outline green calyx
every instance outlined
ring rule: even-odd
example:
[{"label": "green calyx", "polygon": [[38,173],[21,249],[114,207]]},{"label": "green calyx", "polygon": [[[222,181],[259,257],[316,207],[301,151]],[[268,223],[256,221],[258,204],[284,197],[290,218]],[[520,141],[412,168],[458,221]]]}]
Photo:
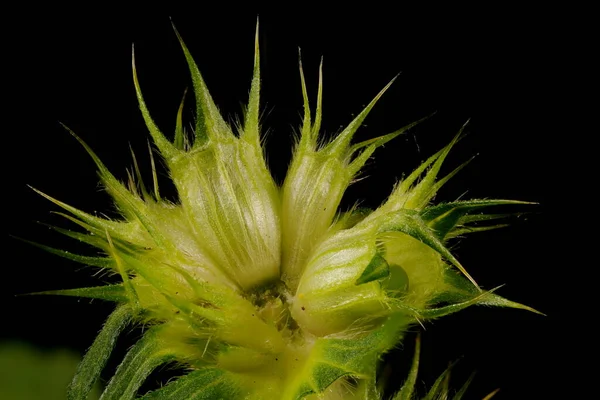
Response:
[{"label": "green calyx", "polygon": [[[161,198],[154,167],[153,189],[144,187],[136,161],[127,185],[115,178],[90,148],[73,133],[95,162],[102,182],[123,217],[112,221],[85,213],[45,194],[39,193],[66,211],[63,216],[85,230],[86,234],[55,227],[56,231],[100,249],[98,256],[84,256],[35,244],[57,255],[113,272],[123,278],[120,284],[87,288],[49,291],[42,293],[102,299],[118,304],[81,364],[69,390],[70,399],[85,399],[108,359],[118,335],[131,323],[145,323],[150,327],[127,355],[104,391],[102,399],[132,399],[148,375],[161,364],[177,362],[190,372],[142,398],[147,399],[313,399],[379,399],[376,371],[381,355],[400,343],[410,325],[444,316],[476,304],[532,309],[481,289],[449,250],[446,242],[467,233],[499,226],[478,224],[498,218],[497,214],[480,214],[483,208],[526,203],[506,200],[469,200],[432,205],[433,196],[461,167],[439,179],[442,164],[461,133],[398,184],[384,204],[374,210],[354,209],[343,213],[339,208],[342,195],[377,148],[413,127],[415,123],[383,136],[353,144],[353,136],[393,79],[338,136],[326,144],[319,135],[322,116],[323,77],[321,64],[316,108],[313,120],[301,65],[304,119],[285,182],[279,188],[269,173],[261,145],[259,118],[260,66],[257,28],[254,65],[249,101],[243,123],[236,131],[222,118],[188,49],[178,35],[191,74],[197,109],[193,134],[188,135],[182,124],[183,101],[177,115],[174,141],[167,139],[152,119],[143,97],[133,63],[133,77],[140,109],[154,143],[163,158],[180,198],[175,204]],[[405,386],[395,399],[411,399],[413,389]]]}]

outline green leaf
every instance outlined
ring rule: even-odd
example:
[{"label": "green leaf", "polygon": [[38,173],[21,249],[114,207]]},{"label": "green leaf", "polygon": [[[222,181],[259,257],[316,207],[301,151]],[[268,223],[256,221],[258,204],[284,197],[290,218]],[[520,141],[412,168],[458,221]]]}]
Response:
[{"label": "green leaf", "polygon": [[123,305],[118,307],[109,317],[101,331],[79,365],[76,373],[68,388],[67,400],[77,400],[86,399],[92,387],[98,378],[109,357],[118,336],[123,329],[130,321],[133,315],[133,311],[131,307],[127,305]]},{"label": "green leaf", "polygon": [[231,380],[228,373],[222,370],[215,368],[206,368],[192,372],[178,379],[155,391],[149,393],[142,397],[142,400],[229,400],[237,399],[239,395],[239,389],[235,383]]},{"label": "green leaf", "polygon": [[421,343],[420,336],[417,336],[415,346],[415,352],[413,358],[412,365],[408,375],[402,387],[398,393],[394,396],[393,400],[411,400],[415,387],[418,374],[420,358],[420,353]]},{"label": "green leaf", "polygon": [[174,359],[174,354],[160,342],[159,337],[160,328],[152,328],[139,340],[127,354],[103,393],[100,400],[130,400],[134,398],[139,388],[143,382],[157,366],[170,362]]}]

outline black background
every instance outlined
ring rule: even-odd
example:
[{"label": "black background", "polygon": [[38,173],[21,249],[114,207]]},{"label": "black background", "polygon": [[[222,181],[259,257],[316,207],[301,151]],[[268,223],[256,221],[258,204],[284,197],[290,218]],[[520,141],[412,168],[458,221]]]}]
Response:
[{"label": "black background", "polygon": [[[568,216],[560,206],[566,187],[562,180],[581,132],[564,130],[577,49],[572,44],[576,35],[558,10],[464,9],[393,10],[374,6],[352,12],[321,13],[299,9],[239,12],[202,10],[198,5],[151,15],[85,10],[49,10],[12,17],[15,28],[7,41],[5,85],[10,106],[4,109],[5,130],[3,137],[4,218],[7,233],[53,246],[85,251],[84,247],[60,237],[34,221],[69,226],[50,211],[58,209],[27,188],[28,184],[83,210],[111,213],[111,202],[98,186],[94,165],[80,146],[58,124],[64,122],[86,141],[117,176],[124,179],[131,164],[128,145],[132,145],[148,178],[147,134],[136,104],[131,76],[131,43],[135,43],[138,73],[149,108],[164,133],[174,130],[175,114],[185,86],[190,85],[186,65],[171,26],[170,15],[195,58],[220,109],[233,120],[247,99],[252,69],[255,17],[260,14],[263,125],[269,128],[267,146],[269,165],[280,183],[289,161],[292,134],[299,127],[302,108],[297,51],[301,47],[310,98],[315,99],[319,59],[324,55],[324,134],[333,135],[396,74],[402,73],[356,134],[363,139],[389,132],[437,110],[436,115],[409,134],[379,150],[363,172],[368,178],[352,186],[342,204],[347,207],[360,198],[364,205],[376,206],[390,191],[395,182],[451,139],[469,117],[468,136],[453,150],[445,168],[447,172],[473,155],[479,155],[439,193],[437,200],[464,198],[509,198],[541,203],[524,209],[533,213],[515,220],[510,228],[473,235],[454,247],[457,256],[484,289],[506,284],[497,293],[545,312],[545,317],[517,310],[474,308],[426,325],[423,340],[420,387],[429,386],[450,362],[458,359],[452,385],[458,388],[473,370],[478,372],[466,399],[477,399],[500,386],[499,399],[542,398],[577,389],[568,374],[570,338],[566,335],[570,270],[566,260],[567,244],[556,236],[555,223]],[[90,276],[96,271],[63,260],[8,237],[4,261],[2,339],[19,339],[46,348],[64,346],[83,352],[90,345],[112,305],[67,298],[13,296],[27,292],[95,285],[110,278]],[[392,380],[400,382],[412,353],[412,334],[402,349],[390,356],[394,365]],[[119,345],[125,349],[137,335],[135,331]],[[194,100],[189,95],[186,111],[190,118]],[[160,179],[168,193],[167,178]]]}]

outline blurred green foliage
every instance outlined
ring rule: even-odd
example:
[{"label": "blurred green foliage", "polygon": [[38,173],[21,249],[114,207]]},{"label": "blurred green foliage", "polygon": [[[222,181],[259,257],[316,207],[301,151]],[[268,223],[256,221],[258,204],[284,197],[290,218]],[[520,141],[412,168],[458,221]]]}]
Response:
[{"label": "blurred green foliage", "polygon": [[[16,342],[0,343],[0,400],[66,400],[67,387],[73,376],[80,360],[79,354],[66,349],[40,350],[26,343]],[[92,391],[88,399],[95,400],[100,397],[100,387],[96,386]]]}]

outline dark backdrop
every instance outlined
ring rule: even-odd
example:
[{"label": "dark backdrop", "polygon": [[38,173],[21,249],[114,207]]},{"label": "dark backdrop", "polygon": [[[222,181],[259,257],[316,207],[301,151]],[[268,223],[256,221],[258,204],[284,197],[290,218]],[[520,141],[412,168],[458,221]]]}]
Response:
[{"label": "dark backdrop", "polygon": [[[284,11],[210,12],[194,6],[155,15],[106,13],[102,10],[47,10],[14,17],[5,62],[10,105],[3,118],[10,128],[3,132],[5,221],[6,233],[74,250],[85,248],[55,235],[35,221],[60,224],[62,219],[48,212],[58,209],[26,187],[27,183],[84,211],[111,212],[110,201],[98,188],[94,165],[80,146],[58,124],[66,123],[90,145],[118,177],[125,179],[125,168],[130,168],[129,143],[135,149],[148,177],[147,134],[137,107],[131,76],[131,43],[135,43],[139,78],[153,116],[165,133],[174,130],[175,114],[184,88],[190,84],[185,63],[170,25],[170,14],[195,58],[217,103],[226,116],[239,115],[248,93],[252,67],[255,17],[260,12],[263,89],[262,98],[270,167],[281,182],[289,160],[292,134],[300,124],[301,100],[297,47],[301,47],[310,98],[315,99],[319,58],[324,55],[324,132],[334,135],[396,74],[402,73],[356,135],[363,139],[386,133],[437,110],[436,115],[409,134],[379,150],[363,172],[367,178],[351,187],[343,203],[347,206],[359,198],[373,207],[383,200],[398,179],[448,142],[469,117],[468,136],[453,150],[445,168],[447,172],[475,154],[479,155],[439,193],[438,200],[465,198],[508,198],[541,203],[524,209],[533,214],[514,220],[511,228],[471,236],[454,247],[459,259],[485,289],[505,284],[497,293],[541,310],[547,317],[516,310],[473,308],[425,326],[420,387],[429,386],[450,362],[458,359],[452,386],[459,387],[473,370],[478,373],[467,398],[479,398],[500,386],[499,399],[541,398],[574,388],[566,373],[570,338],[562,332],[567,323],[564,296],[570,285],[561,242],[552,230],[561,217],[557,193],[565,189],[554,180],[569,162],[571,144],[577,141],[577,132],[561,132],[558,121],[565,116],[561,105],[568,83],[562,74],[571,50],[562,40],[566,28],[541,10],[459,9],[402,10],[378,9],[323,14],[295,9]],[[91,343],[112,306],[97,302],[55,297],[14,297],[14,294],[98,284],[107,278],[89,276],[94,272],[5,236],[2,338],[23,340],[45,348],[64,346],[83,352]],[[403,348],[390,356],[395,366],[393,379],[401,381],[412,352],[412,335]],[[132,343],[135,332],[120,344],[122,350]],[[194,102],[188,97],[188,117]]]}]

